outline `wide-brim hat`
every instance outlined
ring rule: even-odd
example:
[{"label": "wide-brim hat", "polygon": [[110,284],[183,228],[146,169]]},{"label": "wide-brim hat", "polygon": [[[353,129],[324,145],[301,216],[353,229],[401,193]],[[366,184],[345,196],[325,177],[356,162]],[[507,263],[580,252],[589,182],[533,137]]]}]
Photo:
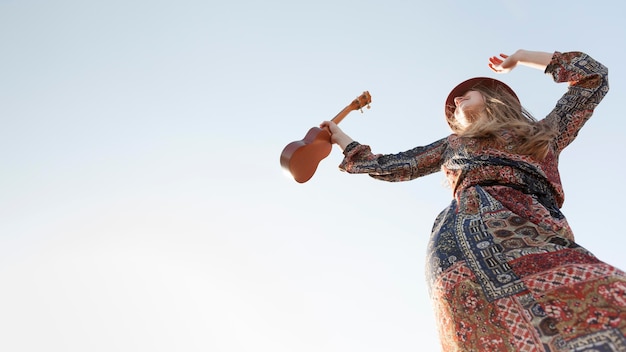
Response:
[{"label": "wide-brim hat", "polygon": [[495,79],[487,77],[474,77],[460,83],[450,92],[446,100],[445,107],[446,118],[451,119],[456,107],[454,102],[454,98],[464,95],[468,91],[476,87],[481,86],[491,90],[502,90],[509,93],[519,102],[519,99],[516,94],[507,84]]}]

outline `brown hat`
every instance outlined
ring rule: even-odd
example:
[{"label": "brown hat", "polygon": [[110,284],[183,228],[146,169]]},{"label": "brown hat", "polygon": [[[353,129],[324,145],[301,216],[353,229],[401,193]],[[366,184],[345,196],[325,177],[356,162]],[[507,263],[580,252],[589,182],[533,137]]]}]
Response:
[{"label": "brown hat", "polygon": [[451,119],[452,116],[456,107],[453,98],[461,96],[474,87],[481,86],[494,90],[500,88],[511,94],[519,103],[519,99],[513,90],[506,84],[496,79],[485,77],[476,77],[467,80],[457,85],[449,94],[446,100],[445,107],[445,114],[447,119]]}]

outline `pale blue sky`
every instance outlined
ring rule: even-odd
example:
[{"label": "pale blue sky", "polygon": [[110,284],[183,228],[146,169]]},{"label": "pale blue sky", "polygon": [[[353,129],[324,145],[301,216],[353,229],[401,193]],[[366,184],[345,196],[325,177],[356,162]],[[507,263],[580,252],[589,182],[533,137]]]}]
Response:
[{"label": "pale blue sky", "polygon": [[[341,124],[347,133],[380,153],[395,152],[430,143],[449,133],[443,118],[443,100],[455,84],[471,76],[494,76],[486,66],[488,56],[521,48],[548,51],[584,50],[610,68],[611,91],[576,141],[561,156],[561,171],[566,194],[564,211],[580,243],[609,263],[626,268],[623,216],[626,131],[623,108],[626,97],[626,29],[619,3],[614,1],[372,1],[290,1],[0,0],[0,283],[0,351],[52,351],[379,352],[438,351],[435,323],[425,284],[424,257],[433,219],[452,199],[440,173],[407,183],[391,184],[338,172],[341,153],[336,147],[309,183],[298,184],[284,175],[279,163],[280,150],[289,142],[303,138],[308,129],[332,117],[366,89],[372,94],[371,110],[350,113]],[[538,71],[522,67],[498,78],[512,85],[529,111],[542,118],[566,89]]]}]

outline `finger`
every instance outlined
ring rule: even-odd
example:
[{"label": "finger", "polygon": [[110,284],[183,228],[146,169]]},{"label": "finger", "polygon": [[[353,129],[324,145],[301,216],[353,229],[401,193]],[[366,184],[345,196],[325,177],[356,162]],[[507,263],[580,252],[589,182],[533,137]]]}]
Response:
[{"label": "finger", "polygon": [[500,55],[502,58],[506,58],[505,59],[509,57],[510,56],[503,53],[500,53]]},{"label": "finger", "polygon": [[490,59],[489,57],[489,61],[496,64],[499,64],[503,62],[504,61],[494,56],[493,55]]},{"label": "finger", "polygon": [[504,72],[504,71],[500,65],[491,63],[488,65],[491,70],[497,73],[499,73]]}]

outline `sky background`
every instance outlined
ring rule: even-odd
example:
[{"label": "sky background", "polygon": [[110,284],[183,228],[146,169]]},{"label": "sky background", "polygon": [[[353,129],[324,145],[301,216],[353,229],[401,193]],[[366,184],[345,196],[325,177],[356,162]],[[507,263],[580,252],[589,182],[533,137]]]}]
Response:
[{"label": "sky background", "polygon": [[398,152],[432,142],[449,134],[443,115],[443,102],[452,86],[473,76],[497,77],[513,87],[526,107],[539,119],[546,115],[566,89],[539,71],[522,66],[506,75],[494,75],[487,67],[487,57],[522,49],[549,51],[584,51],[609,67],[611,90],[574,143],[561,156],[561,170],[566,196],[564,209],[579,243],[610,264],[626,269],[624,220],[626,127],[624,104],[626,97],[626,28],[620,1],[425,1],[273,0],[261,1],[131,0],[0,0],[0,351],[105,351],[320,352],[439,351],[436,326],[425,283],[424,264],[427,243],[434,218],[452,199],[441,173],[404,183],[387,183],[337,171],[342,155],[336,146],[309,183],[299,184],[285,175],[278,160],[284,145],[303,138],[308,129],[330,119],[366,89],[372,96],[371,109],[349,114],[340,125],[349,135],[380,153]]}]

